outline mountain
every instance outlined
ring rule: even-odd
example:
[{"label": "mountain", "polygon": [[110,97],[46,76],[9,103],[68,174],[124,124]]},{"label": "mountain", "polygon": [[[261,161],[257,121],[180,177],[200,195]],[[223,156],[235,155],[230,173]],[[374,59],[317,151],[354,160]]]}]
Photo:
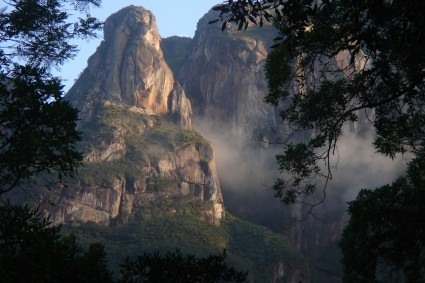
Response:
[{"label": "mountain", "polygon": [[147,114],[175,114],[177,120],[183,128],[191,129],[191,106],[182,89],[175,80],[172,72],[163,59],[163,55],[160,46],[160,38],[154,16],[150,13],[138,13],[136,7],[128,7],[108,18],[104,27],[104,40],[93,55],[88,59],[88,66],[74,85],[67,94],[67,99],[80,109],[82,121],[88,121],[92,118],[100,101],[109,101],[137,107]]},{"label": "mountain", "polygon": [[[338,154],[331,160],[337,167],[325,193],[318,192],[314,198],[306,200],[307,203],[319,203],[322,197],[326,195],[325,202],[314,209],[315,216],[299,222],[308,212],[309,206],[294,205],[289,207],[284,205],[273,197],[273,193],[268,189],[279,174],[274,155],[283,151],[281,142],[290,132],[281,122],[277,109],[264,103],[263,99],[268,92],[267,84],[264,74],[264,67],[270,47],[276,34],[272,26],[266,23],[263,27],[252,25],[246,30],[238,31],[236,26],[229,24],[225,30],[221,32],[221,23],[208,24],[212,20],[217,19],[218,13],[211,10],[199,20],[196,32],[184,56],[187,60],[180,66],[175,67],[177,78],[192,104],[194,128],[215,144],[215,154],[220,182],[227,209],[235,215],[245,220],[268,227],[289,237],[295,246],[308,258],[312,282],[340,282],[342,276],[341,255],[338,245],[340,234],[347,222],[346,203],[354,198],[361,188],[381,186],[404,171],[402,166],[376,154],[374,149],[368,146],[373,138],[373,110],[356,113],[358,117],[357,121],[344,127],[344,134],[338,144]],[[347,66],[349,55],[342,51],[334,60],[318,62],[318,66],[325,66],[338,70],[342,76]],[[294,137],[298,141],[309,137],[307,132]],[[169,48],[167,58],[173,58],[173,49]]]},{"label": "mountain", "polygon": [[79,146],[85,153],[84,164],[75,178],[69,178],[66,186],[56,190],[43,190],[41,198],[43,207],[55,223],[63,223],[65,230],[77,234],[82,241],[104,241],[113,262],[118,263],[122,258],[156,250],[163,251],[178,248],[183,252],[202,256],[227,250],[229,262],[238,269],[250,271],[250,282],[309,282],[310,278],[308,266],[302,254],[296,250],[285,236],[225,213],[223,197],[215,162],[215,152],[210,142],[192,128],[192,105],[164,58],[160,38],[153,13],[140,7],[130,6],[110,16],[105,23],[103,41],[88,61],[88,65],[65,97],[80,110],[80,122],[78,127],[84,139]]},{"label": "mountain", "polygon": [[[247,30],[237,30],[237,26],[231,24],[222,32],[220,23],[209,24],[219,15],[216,11],[211,10],[199,20],[195,34],[185,55],[186,59],[180,68],[175,68],[178,73],[177,78],[192,104],[194,127],[215,144],[218,169],[223,194],[230,212],[248,221],[267,226],[277,232],[287,235],[300,252],[305,254],[309,261],[312,282],[338,282],[342,275],[338,245],[339,236],[346,222],[345,209],[339,196],[328,195],[326,204],[321,206],[319,217],[322,221],[313,218],[293,223],[304,217],[306,208],[299,205],[288,207],[273,197],[273,193],[266,188],[272,185],[278,173],[276,169],[275,154],[282,152],[280,142],[289,131],[280,123],[279,109],[265,103],[264,98],[268,91],[264,68],[273,40],[277,35],[273,26],[267,22],[262,27],[250,25]],[[351,126],[349,130],[357,134],[366,132],[367,121],[364,114],[357,124]],[[173,49],[167,49],[167,58],[174,58]]]},{"label": "mountain", "polygon": [[195,120],[200,117],[204,121],[208,121],[211,128],[232,133],[241,142],[256,143],[270,140],[280,127],[276,109],[270,105],[264,103],[263,99],[268,90],[263,69],[270,46],[276,36],[276,32],[270,24],[266,24],[262,27],[250,26],[246,31],[240,32],[231,24],[223,33],[220,27],[221,23],[209,24],[209,21],[216,19],[219,13],[211,10],[199,20],[195,34],[190,46],[187,59],[181,68],[177,77],[191,101],[195,114]]},{"label": "mountain", "polygon": [[81,170],[79,179],[75,187],[64,190],[58,201],[59,205],[53,214],[53,219],[58,222],[77,221],[90,221],[107,224],[113,219],[124,221],[132,212],[133,208],[166,196],[177,196],[190,195],[200,200],[213,202],[213,206],[207,217],[216,224],[224,215],[222,197],[211,146],[208,142],[191,129],[191,105],[180,85],[175,80],[172,72],[164,61],[160,45],[160,38],[153,15],[144,9],[133,7],[129,7],[107,18],[104,29],[104,40],[88,61],[88,66],[65,97],[80,110],[80,120],[79,128],[84,134],[83,147],[86,153],[86,164]]}]

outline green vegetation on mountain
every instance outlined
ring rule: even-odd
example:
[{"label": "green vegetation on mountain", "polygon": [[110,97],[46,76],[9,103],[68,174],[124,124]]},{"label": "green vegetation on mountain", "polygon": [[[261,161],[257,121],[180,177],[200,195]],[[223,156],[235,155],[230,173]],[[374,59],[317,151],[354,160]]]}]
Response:
[{"label": "green vegetation on mountain", "polygon": [[136,259],[127,258],[119,264],[121,276],[116,273],[114,281],[112,272],[108,270],[107,256],[103,244],[96,242],[89,245],[85,248],[81,248],[74,234],[66,236],[61,235],[61,226],[52,225],[48,218],[43,218],[38,209],[33,210],[26,206],[22,207],[7,203],[0,207],[0,283],[62,282],[79,283],[89,282],[93,283],[132,282],[182,282],[186,283],[197,282],[245,282],[246,272],[241,272],[227,266],[225,262],[226,252],[215,255],[211,254],[206,257],[196,257],[190,254],[182,254],[177,248],[175,252],[168,251],[162,255],[158,252],[150,254],[139,254]]},{"label": "green vegetation on mountain", "polygon": [[15,0],[17,1],[2,1],[0,35],[0,196],[23,184],[35,176],[47,173],[56,181],[62,181],[63,176],[72,175],[82,160],[82,154],[75,149],[75,143],[81,140],[76,128],[78,118],[76,109],[63,99],[63,86],[60,79],[52,75],[51,68],[60,66],[66,61],[74,57],[78,50],[74,40],[96,37],[102,23],[89,15],[89,6],[100,6],[101,0],[75,1],[47,1]]},{"label": "green vegetation on mountain", "polygon": [[133,256],[145,253],[151,253],[158,250],[162,252],[178,248],[184,253],[190,253],[196,256],[203,256],[220,253],[223,249],[227,250],[227,262],[239,270],[249,270],[250,276],[257,282],[267,282],[272,266],[280,262],[287,265],[292,271],[301,270],[304,274],[308,274],[308,268],[306,262],[302,256],[292,245],[287,238],[263,227],[246,222],[228,214],[219,226],[206,222],[203,218],[203,213],[211,209],[212,202],[203,202],[188,196],[175,198],[165,198],[142,207],[138,208],[136,212],[132,214],[127,224],[120,227],[107,227],[93,223],[88,223],[77,226],[64,226],[65,231],[71,231],[84,241],[88,243],[99,239],[103,240],[112,263],[121,261],[126,255]]},{"label": "green vegetation on mountain", "polygon": [[[163,149],[175,149],[189,143],[197,145],[205,145],[210,143],[202,137],[202,136],[193,130],[184,129],[172,122],[172,114],[160,115],[143,113],[141,109],[133,107],[111,103],[105,103],[98,108],[99,116],[92,122],[82,127],[83,135],[86,139],[88,143],[96,144],[96,141],[103,142],[112,141],[114,130],[118,130],[122,131],[128,144],[137,148],[142,145],[136,142],[148,144],[160,144]],[[133,140],[140,138],[143,134],[143,139],[137,141]]]},{"label": "green vegetation on mountain", "polygon": [[142,174],[140,170],[141,164],[153,161],[157,162],[169,153],[193,144],[195,147],[210,145],[208,141],[195,131],[181,128],[170,121],[169,115],[155,115],[143,113],[140,109],[133,107],[109,103],[103,103],[98,110],[99,116],[91,122],[85,124],[82,128],[83,142],[80,144],[86,153],[93,149],[104,150],[112,143],[117,143],[122,144],[122,150],[113,150],[113,154],[125,157],[116,159],[111,161],[87,162],[79,169],[80,177],[87,180],[93,178],[111,180],[120,175],[134,178],[138,177]]}]

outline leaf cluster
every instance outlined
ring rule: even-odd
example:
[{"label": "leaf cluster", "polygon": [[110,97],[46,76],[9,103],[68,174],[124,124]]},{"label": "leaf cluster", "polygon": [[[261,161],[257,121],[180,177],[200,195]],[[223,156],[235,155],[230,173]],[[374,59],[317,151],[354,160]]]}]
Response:
[{"label": "leaf cluster", "polygon": [[[101,1],[97,0],[79,0],[75,1],[63,0],[51,0],[47,1],[27,0],[10,0],[0,13],[0,44],[2,52],[1,56],[4,61],[13,61],[17,57],[32,66],[43,66],[60,65],[75,55],[77,50],[76,46],[69,41],[76,38],[87,38],[97,36],[96,31],[101,28],[102,23],[88,14],[83,18],[78,18],[78,21],[72,22],[67,19],[71,16],[68,12],[76,9],[87,12],[89,3],[99,7]],[[74,8],[68,9],[69,4]]]},{"label": "leaf cluster", "polygon": [[[75,128],[77,121],[77,110],[63,99],[63,88],[60,79],[51,75],[50,67],[59,66],[76,55],[77,48],[71,41],[77,38],[88,38],[97,36],[96,32],[103,24],[89,15],[89,5],[100,6],[101,0],[51,0],[45,1],[27,0],[4,1],[5,5],[0,12],[0,196],[34,176],[44,173],[54,173],[61,182],[63,176],[72,175],[82,159],[82,155],[74,146],[81,138]],[[73,11],[80,13],[86,13],[85,17],[79,17],[75,23],[69,19]]]},{"label": "leaf cluster", "polygon": [[215,6],[212,10],[219,11],[219,19],[214,20],[209,22],[212,23],[222,20],[222,30],[225,30],[228,24],[234,23],[238,26],[238,30],[244,29],[246,30],[248,28],[249,24],[253,24],[263,26],[264,21],[271,21],[273,18],[273,9],[276,9],[283,0],[266,0],[262,1],[258,0],[241,0],[239,1],[229,0],[221,4]]},{"label": "leaf cluster", "polygon": [[27,66],[17,66],[14,72],[8,77],[0,75],[1,81],[6,82],[0,85],[0,195],[12,189],[21,182],[41,173],[56,172],[60,180],[63,175],[72,174],[80,163],[82,156],[80,152],[76,150],[75,145],[81,138],[76,130],[77,112],[69,103],[61,98],[62,87],[58,79],[53,77],[44,69],[39,69]]},{"label": "leaf cluster", "polygon": [[[269,19],[264,12],[274,9],[271,18],[280,35],[277,44],[268,57],[265,69],[270,91],[264,100],[281,108],[280,115],[285,126],[290,129],[284,152],[277,157],[283,177],[276,182],[274,188],[278,196],[289,202],[309,195],[316,190],[317,179],[332,179],[331,156],[337,152],[337,142],[341,136],[345,125],[357,122],[359,113],[364,112],[375,129],[376,135],[373,144],[378,152],[394,158],[396,154],[410,152],[414,159],[424,146],[425,133],[424,122],[425,60],[425,32],[425,2],[419,0],[407,1],[335,1],[325,0],[247,1],[230,1],[215,7],[223,21],[246,25],[249,21],[255,23],[250,17]],[[298,143],[296,136],[302,133],[310,134],[310,141]]]},{"label": "leaf cluster", "polygon": [[340,245],[344,255],[343,259],[344,269],[344,282],[421,282],[425,277],[425,241],[425,230],[422,224],[425,220],[424,214],[425,204],[425,191],[424,182],[419,183],[413,182],[410,177],[402,177],[393,183],[374,190],[362,190],[354,201],[349,203],[350,220],[343,233]]}]

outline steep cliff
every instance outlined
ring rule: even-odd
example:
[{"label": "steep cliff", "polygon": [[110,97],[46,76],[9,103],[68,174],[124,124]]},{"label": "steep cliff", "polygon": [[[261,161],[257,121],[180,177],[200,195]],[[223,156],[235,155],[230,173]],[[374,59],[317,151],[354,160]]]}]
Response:
[{"label": "steep cliff", "polygon": [[191,106],[181,87],[174,79],[173,73],[163,59],[163,54],[160,48],[160,38],[154,15],[145,9],[130,6],[109,17],[105,23],[104,30],[104,40],[93,55],[89,58],[87,67],[67,95],[67,99],[77,106],[81,113],[82,122],[90,121],[96,114],[96,107],[100,101],[106,100],[133,106],[143,109],[148,114],[164,114],[171,113],[176,114],[177,121],[185,128],[191,128]]},{"label": "steep cliff", "polygon": [[196,32],[191,44],[188,58],[179,73],[178,78],[194,107],[195,119],[207,120],[214,129],[221,130],[225,128],[227,132],[232,132],[243,141],[253,143],[263,140],[267,140],[274,135],[279,127],[279,122],[274,108],[262,101],[268,90],[263,69],[270,45],[276,35],[274,28],[269,24],[265,24],[262,28],[253,25],[245,31],[237,31],[236,27],[230,26],[222,33],[219,23],[211,24],[207,22],[217,18],[217,12],[211,11],[199,20]]},{"label": "steep cliff", "polygon": [[[219,23],[209,25],[209,21],[217,18],[217,13],[211,10],[198,23],[197,30],[190,46],[186,61],[182,66],[177,77],[191,101],[194,112],[194,127],[214,142],[217,149],[217,161],[220,179],[228,209],[240,217],[275,229],[280,232],[292,222],[304,217],[306,211],[301,206],[285,207],[273,198],[273,193],[264,188],[273,183],[277,175],[274,155],[282,149],[270,144],[283,139],[286,133],[278,114],[279,110],[263,102],[268,89],[264,73],[264,66],[273,38],[277,36],[274,29],[270,24],[260,27],[251,25],[247,30],[238,31],[236,26],[229,25],[222,33]],[[339,197],[332,199],[328,197],[329,206],[339,207],[324,218],[326,224],[314,219],[299,222],[284,231],[298,249],[308,256],[315,278],[311,282],[337,282],[341,275],[337,242],[345,222],[344,208],[339,204],[346,201]],[[358,122],[347,126],[346,131],[358,137],[366,137],[370,130],[369,115],[360,112]],[[334,67],[343,69],[344,58],[337,58],[336,62],[330,62]],[[318,218],[329,212],[329,208],[323,208]],[[341,188],[331,188],[337,190]]]},{"label": "steep cliff", "polygon": [[180,85],[174,79],[173,73],[165,62],[160,47],[160,38],[153,14],[143,8],[130,6],[109,17],[105,23],[104,32],[104,40],[88,61],[88,66],[65,97],[79,109],[81,121],[79,127],[84,136],[81,146],[85,153],[85,161],[77,179],[70,180],[69,187],[62,190],[61,195],[51,196],[58,205],[49,209],[55,222],[92,222],[106,224],[113,222],[125,222],[132,212],[134,208],[162,198],[190,195],[196,199],[212,203],[211,209],[204,212],[204,219],[218,225],[224,214],[223,202],[211,145],[203,138],[191,129],[191,105]]}]

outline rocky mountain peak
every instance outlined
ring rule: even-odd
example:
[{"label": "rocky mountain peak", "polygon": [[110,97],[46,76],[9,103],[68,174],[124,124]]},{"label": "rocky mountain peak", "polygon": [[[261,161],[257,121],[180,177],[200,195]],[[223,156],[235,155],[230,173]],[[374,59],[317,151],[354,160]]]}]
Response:
[{"label": "rocky mountain peak", "polygon": [[144,7],[131,6],[127,7],[112,15],[106,20],[104,27],[104,39],[109,42],[116,41],[117,38],[124,37],[131,37],[132,34],[136,34],[143,38],[147,43],[152,45],[159,53],[160,51],[159,45],[161,39],[158,30],[155,17],[150,11],[143,8]]},{"label": "rocky mountain peak", "polygon": [[82,141],[79,145],[85,154],[84,164],[80,169],[77,178],[70,180],[69,189],[61,190],[60,193],[49,197],[55,199],[56,208],[47,208],[55,223],[92,222],[108,225],[116,223],[125,223],[134,213],[147,205],[167,199],[205,202],[205,209],[196,212],[209,223],[219,224],[224,214],[223,200],[211,144],[200,135],[191,129],[191,105],[183,90],[165,61],[160,46],[161,40],[153,13],[141,7],[129,6],[110,16],[106,21],[104,27],[104,39],[93,55],[88,59],[88,65],[65,97],[80,110],[80,118],[79,129],[82,133]]},{"label": "rocky mountain peak", "polygon": [[173,113],[176,121],[184,128],[191,128],[191,105],[179,83],[175,80],[172,72],[164,60],[160,45],[161,40],[154,15],[149,11],[141,7],[129,6],[110,16],[106,21],[104,27],[104,40],[93,55],[88,59],[88,65],[67,95],[68,99],[80,109],[82,121],[90,121],[96,111],[100,101],[109,101],[130,106],[135,106],[143,110],[147,114],[160,114]]},{"label": "rocky mountain peak", "polygon": [[180,70],[178,78],[191,101],[195,115],[195,120],[201,119],[209,122],[213,128],[220,129],[225,128],[226,133],[231,133],[250,143],[264,139],[269,139],[279,126],[277,115],[274,108],[263,101],[264,97],[268,90],[264,72],[264,66],[269,50],[269,46],[277,35],[275,29],[267,22],[261,28],[254,25],[249,26],[247,30],[238,31],[237,26],[230,24],[225,30],[221,32],[221,21],[211,24],[211,20],[217,19],[218,11],[211,10],[199,20],[196,32],[191,44],[188,58]]}]

